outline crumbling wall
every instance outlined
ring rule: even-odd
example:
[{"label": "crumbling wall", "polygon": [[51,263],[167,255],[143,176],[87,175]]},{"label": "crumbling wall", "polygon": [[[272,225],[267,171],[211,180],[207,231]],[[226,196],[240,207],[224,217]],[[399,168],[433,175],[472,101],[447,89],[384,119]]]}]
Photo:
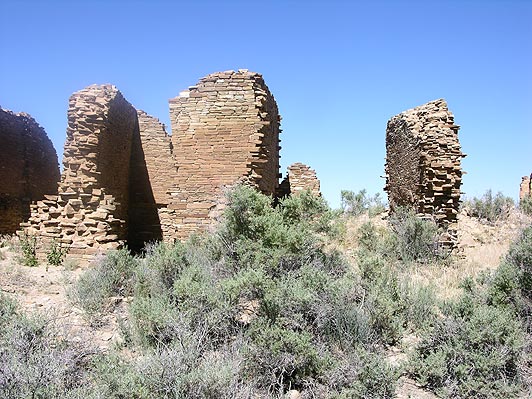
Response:
[{"label": "crumbling wall", "polygon": [[45,239],[55,239],[70,245],[70,253],[90,256],[100,249],[117,248],[127,239],[127,229],[131,148],[133,137],[140,135],[136,110],[127,102],[119,91],[113,85],[93,85],[73,94],[69,101],[67,137],[64,148],[63,169],[57,197],[48,197],[32,206],[32,214],[29,224],[25,226],[28,233],[38,235]]},{"label": "crumbling wall", "polygon": [[294,163],[288,167],[288,171],[286,176],[278,187],[277,193],[277,197],[280,198],[290,195],[296,195],[308,189],[313,194],[317,196],[321,196],[320,187],[320,182],[316,175],[316,172],[307,165],[300,163]]},{"label": "crumbling wall", "polygon": [[523,176],[522,179],[520,186],[520,192],[519,197],[520,201],[524,199],[524,198],[531,197],[532,195],[532,174],[529,176]]},{"label": "crumbling wall", "polygon": [[52,143],[41,126],[30,116],[23,113],[17,114],[0,108],[0,213],[0,234],[14,234],[18,229],[20,223],[27,221],[30,215],[30,202],[43,199],[46,194],[57,194],[57,184],[59,180],[59,171],[57,155]]},{"label": "crumbling wall", "polygon": [[198,84],[181,93],[178,97],[170,100],[170,113],[172,128],[172,137],[178,169],[175,189],[172,193],[172,203],[167,207],[173,214],[173,226],[171,234],[176,238],[184,238],[210,224],[212,219],[218,215],[223,205],[223,190],[237,181],[244,179],[257,186],[263,193],[274,194],[278,186],[279,172],[279,148],[280,118],[275,100],[260,74],[239,70],[214,73],[200,80]]},{"label": "crumbling wall", "polygon": [[421,217],[433,217],[438,225],[446,229],[449,233],[442,241],[453,246],[456,239],[455,225],[459,210],[462,178],[461,159],[465,156],[462,152],[458,138],[459,126],[454,123],[454,115],[449,111],[445,101],[440,99],[406,111],[393,117],[388,121],[386,135],[386,189],[391,212],[401,206],[412,206]]},{"label": "crumbling wall", "polygon": [[171,201],[172,197],[170,193],[177,179],[177,166],[170,137],[167,133],[164,125],[157,119],[140,110],[137,111],[139,124],[140,135],[134,137],[131,157],[130,190],[129,227],[128,247],[135,249],[141,249],[146,242],[157,241],[172,235],[172,212],[167,208]]}]

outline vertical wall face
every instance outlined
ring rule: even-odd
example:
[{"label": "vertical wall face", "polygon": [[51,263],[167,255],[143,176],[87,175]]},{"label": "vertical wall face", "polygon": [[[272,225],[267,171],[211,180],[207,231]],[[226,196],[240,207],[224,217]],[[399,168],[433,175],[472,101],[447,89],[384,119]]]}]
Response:
[{"label": "vertical wall face", "polygon": [[523,176],[522,179],[520,186],[520,190],[519,199],[522,200],[525,198],[532,196],[532,174],[529,176]]},{"label": "vertical wall face", "polygon": [[64,149],[63,171],[57,197],[38,202],[32,209],[31,226],[26,229],[31,234],[36,234],[49,239],[57,239],[70,245],[70,252],[79,255],[91,255],[99,249],[116,248],[127,238],[127,229],[131,144],[134,137],[139,135],[136,111],[113,85],[93,85],[72,95],[69,102],[67,137]]},{"label": "vertical wall face", "polygon": [[0,234],[13,234],[19,228],[19,224],[28,220],[30,213],[30,202],[43,199],[47,195],[57,194],[57,184],[59,180],[59,170],[56,151],[42,127],[37,124],[33,118],[25,114],[15,114],[9,111],[0,109],[0,157],[1,161],[0,168]]},{"label": "vertical wall face", "polygon": [[131,156],[130,191],[129,216],[129,229],[128,246],[133,249],[140,249],[148,242],[161,240],[165,236],[170,236],[172,223],[168,219],[169,213],[166,208],[171,201],[170,192],[177,179],[177,168],[170,136],[166,133],[164,125],[157,119],[147,114],[143,111],[137,111],[139,124],[140,136],[134,137]]},{"label": "vertical wall face", "polygon": [[387,158],[386,167],[386,189],[391,210],[401,206],[413,206],[420,216],[432,216],[440,226],[452,229],[452,225],[457,219],[460,201],[460,191],[462,174],[461,167],[461,159],[465,156],[461,151],[458,135],[459,126],[455,125],[453,116],[444,100],[437,100],[404,112],[390,119],[387,126],[386,141]]},{"label": "vertical wall face", "polygon": [[202,226],[208,225],[220,209],[224,188],[243,178],[255,184],[266,194],[274,194],[278,185],[279,171],[279,125],[280,119],[275,101],[259,74],[241,70],[216,73],[201,79],[199,83],[170,101],[170,114],[172,126],[172,137],[178,169],[175,190],[172,194],[172,202],[167,209],[173,213],[174,227],[176,238],[184,238]]}]

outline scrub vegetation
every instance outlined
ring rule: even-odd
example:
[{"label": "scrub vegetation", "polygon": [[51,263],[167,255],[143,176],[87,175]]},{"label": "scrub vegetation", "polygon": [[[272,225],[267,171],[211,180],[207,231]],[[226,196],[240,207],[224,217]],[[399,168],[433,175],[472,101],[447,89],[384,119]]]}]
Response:
[{"label": "scrub vegetation", "polygon": [[[273,203],[270,198],[242,185],[230,192],[224,217],[215,231],[175,244],[155,243],[147,246],[143,254],[134,256],[124,248],[99,258],[82,274],[68,294],[72,304],[84,310],[87,320],[98,326],[121,297],[127,304],[127,314],[120,322],[120,344],[105,352],[67,338],[54,323],[42,315],[26,314],[8,296],[0,295],[0,398],[281,398],[296,394],[303,398],[394,398],[399,378],[410,378],[442,398],[511,398],[526,390],[532,365],[532,225],[523,231],[497,269],[461,281],[458,296],[444,299],[433,286],[411,278],[412,270],[451,267],[457,260],[437,247],[438,230],[433,222],[419,219],[407,208],[382,221],[383,204],[378,197],[368,198],[365,192],[342,192],[343,211],[332,211],[322,199],[306,193]],[[363,215],[353,243],[346,238],[346,223]],[[398,364],[389,361],[390,348],[402,348],[408,357]],[[404,347],[406,338],[414,338],[409,348]]]}]

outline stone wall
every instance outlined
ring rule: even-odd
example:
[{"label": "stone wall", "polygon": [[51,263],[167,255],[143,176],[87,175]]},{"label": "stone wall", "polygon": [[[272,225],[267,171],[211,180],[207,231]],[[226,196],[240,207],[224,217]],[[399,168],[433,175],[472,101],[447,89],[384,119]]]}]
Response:
[{"label": "stone wall", "polygon": [[175,189],[177,178],[177,165],[173,151],[173,147],[170,136],[166,133],[165,126],[159,120],[142,111],[137,111],[140,135],[134,137],[131,158],[129,227],[128,246],[134,249],[141,249],[145,242],[156,241],[174,235],[172,230],[173,220],[173,212],[167,208],[172,199],[170,192]]},{"label": "stone wall", "polygon": [[69,101],[67,137],[64,148],[63,169],[57,197],[48,197],[32,206],[32,214],[29,224],[24,226],[29,234],[40,235],[43,241],[55,239],[70,245],[70,253],[83,256],[91,256],[100,249],[116,248],[124,243],[128,236],[127,227],[129,194],[130,161],[133,138],[139,135],[136,110],[127,102],[119,91],[112,85],[94,85],[73,94]]},{"label": "stone wall", "polygon": [[308,166],[301,163],[294,163],[288,167],[287,175],[280,184],[277,193],[277,197],[281,198],[290,195],[296,195],[302,191],[309,190],[313,194],[317,196],[321,196],[320,187],[320,182],[317,177],[315,171]]},{"label": "stone wall", "polygon": [[17,114],[0,108],[0,213],[0,234],[14,234],[18,229],[20,223],[27,221],[30,215],[30,202],[43,199],[46,194],[57,194],[57,184],[59,180],[59,171],[57,155],[52,143],[41,126],[30,116],[23,113]]},{"label": "stone wall", "polygon": [[520,190],[519,199],[522,200],[527,197],[528,197],[532,196],[532,174],[529,176],[523,176],[522,179],[520,186]]},{"label": "stone wall", "polygon": [[391,211],[401,206],[412,206],[421,217],[434,217],[438,225],[446,229],[449,234],[442,239],[443,243],[454,245],[456,238],[455,225],[459,210],[462,180],[461,159],[465,156],[462,152],[458,138],[459,126],[454,123],[454,117],[449,110],[445,101],[440,99],[406,111],[388,120],[386,135],[386,189]]},{"label": "stone wall", "polygon": [[173,226],[169,230],[174,238],[185,238],[192,233],[208,226],[223,208],[223,197],[224,189],[243,179],[257,186],[263,193],[274,194],[278,186],[279,172],[279,148],[280,118],[275,100],[260,74],[241,70],[216,73],[207,76],[175,98],[170,100],[170,113],[172,128],[172,142],[175,149],[175,156],[178,168],[175,188],[172,192],[172,201],[167,208],[172,214]]}]

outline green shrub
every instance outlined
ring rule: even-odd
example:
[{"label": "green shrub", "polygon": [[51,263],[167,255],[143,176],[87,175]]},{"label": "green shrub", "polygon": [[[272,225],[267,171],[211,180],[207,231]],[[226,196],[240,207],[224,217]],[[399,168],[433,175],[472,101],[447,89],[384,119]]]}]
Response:
[{"label": "green shrub", "polygon": [[355,398],[374,399],[390,399],[395,397],[396,382],[399,375],[398,371],[389,365],[383,357],[372,352],[369,352],[361,348],[357,348],[336,363],[325,376],[325,380],[329,389],[327,394],[319,397],[328,397],[338,399],[351,399]]},{"label": "green shrub", "polygon": [[371,197],[367,195],[367,192],[364,188],[357,193],[347,190],[341,190],[341,206],[344,213],[356,216],[361,214],[367,211],[370,216],[373,216],[381,213],[385,211],[385,205],[381,198],[379,193],[377,193]]},{"label": "green shrub", "polygon": [[87,381],[88,369],[86,362],[87,357],[91,352],[87,347],[83,347],[79,344],[75,346],[63,339],[58,338],[58,329],[53,321],[48,319],[41,314],[27,315],[19,312],[16,304],[0,294],[0,397],[8,399],[23,398],[50,398],[75,397],[75,393],[80,390]]},{"label": "green shrub", "polygon": [[22,253],[20,259],[21,263],[25,266],[34,267],[38,265],[38,261],[36,255],[36,249],[37,241],[36,237],[24,233],[20,238],[20,247]]},{"label": "green shrub", "polygon": [[131,294],[133,290],[133,281],[134,271],[138,261],[126,250],[122,250],[112,251],[94,261],[91,268],[81,275],[71,291],[69,292],[69,296],[73,303],[83,309],[91,319],[103,312],[109,305],[109,298],[113,296],[127,296]]},{"label": "green shrub", "polygon": [[446,254],[439,244],[440,233],[434,221],[430,219],[421,219],[410,209],[402,208],[395,211],[389,220],[393,234],[393,248],[399,258],[406,261],[428,262],[445,256]]},{"label": "green shrub", "polygon": [[110,356],[100,357],[94,364],[95,372],[93,376],[94,381],[90,397],[117,399],[125,398],[146,399],[165,398],[220,399],[247,399],[253,397],[269,397],[256,391],[251,384],[245,384],[241,379],[243,362],[241,352],[238,346],[227,347],[220,351],[202,354],[195,340],[150,351],[136,360],[126,361],[117,356]]},{"label": "green shrub", "polygon": [[519,320],[503,309],[476,302],[475,299],[466,295],[460,303],[451,307],[450,313],[438,320],[433,330],[426,334],[417,348],[410,365],[410,369],[416,379],[423,385],[445,397],[460,398],[506,398],[516,394],[520,388],[518,369],[524,344],[524,337]]},{"label": "green shrub", "polygon": [[519,207],[523,213],[529,216],[532,216],[532,196],[528,195],[530,196],[526,196],[520,200]]},{"label": "green shrub", "polygon": [[324,353],[320,353],[319,348],[315,343],[311,334],[304,331],[296,331],[273,324],[266,323],[261,320],[253,324],[250,333],[252,343],[247,356],[246,368],[249,376],[257,380],[259,386],[273,393],[282,394],[289,387],[296,389],[301,389],[305,387],[304,382],[322,373],[328,364],[328,356]]},{"label": "green shrub", "polygon": [[60,266],[63,262],[66,255],[68,254],[69,248],[64,246],[62,242],[57,242],[56,240],[52,240],[50,247],[46,255],[48,263],[53,266]]},{"label": "green shrub", "polygon": [[528,327],[532,333],[532,226],[525,228],[517,240],[511,245],[507,254],[502,262],[489,281],[487,300],[490,304],[497,306],[503,306],[510,312],[520,315],[523,319],[528,320]]},{"label": "green shrub", "polygon": [[[139,398],[167,397],[172,398],[279,397],[291,389],[301,389],[308,397],[357,397],[391,397],[394,375],[379,354],[379,345],[384,343],[381,332],[374,327],[368,307],[368,292],[342,256],[326,247],[327,240],[335,235],[336,214],[330,210],[322,199],[305,192],[272,205],[272,199],[242,185],[230,193],[224,219],[214,234],[197,237],[183,244],[170,245],[160,244],[148,246],[144,258],[133,258],[127,252],[111,254],[101,260],[79,280],[77,291],[85,308],[100,312],[105,299],[112,295],[133,295],[128,318],[121,323],[126,343],[142,353],[138,359],[128,362],[110,358],[99,360],[95,368],[93,391],[102,397],[119,398],[133,394]],[[341,365],[344,374],[334,374]],[[333,376],[337,379],[332,385],[327,379]]]},{"label": "green shrub", "polygon": [[465,206],[471,216],[489,222],[494,222],[507,219],[510,211],[514,206],[514,202],[512,198],[504,196],[500,191],[494,196],[491,190],[487,190],[485,194],[480,198],[473,198],[472,200],[466,201]]},{"label": "green shrub", "polygon": [[434,327],[426,332],[411,361],[410,370],[418,381],[443,396],[457,398],[503,398],[515,396],[522,388],[526,358],[530,359],[532,348],[530,344],[532,305],[530,299],[531,278],[529,272],[532,259],[532,225],[524,230],[521,236],[511,245],[508,253],[494,273],[481,275],[476,281],[470,278],[465,280],[462,285],[464,291],[457,301],[445,303],[441,309],[443,316],[435,319]]}]

